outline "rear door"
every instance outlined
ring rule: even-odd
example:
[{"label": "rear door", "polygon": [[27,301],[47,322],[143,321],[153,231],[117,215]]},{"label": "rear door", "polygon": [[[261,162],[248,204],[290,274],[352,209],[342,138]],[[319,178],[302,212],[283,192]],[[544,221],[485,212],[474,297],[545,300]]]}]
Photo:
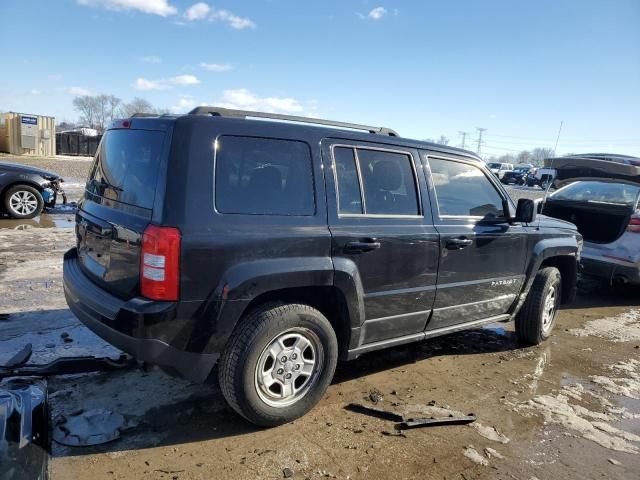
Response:
[{"label": "rear door", "polygon": [[165,131],[120,128],[107,131],[101,141],[86,186],[85,195],[80,203],[76,221],[78,255],[82,270],[95,282],[107,290],[123,298],[129,298],[139,293],[139,268],[142,233],[151,220],[156,198],[156,186],[166,166],[168,136]]},{"label": "rear door", "polygon": [[323,141],[323,161],[326,169],[328,215],[332,241],[332,255],[337,269],[347,268],[356,271],[361,281],[364,296],[365,320],[360,337],[365,344],[422,332],[430,315],[434,299],[438,260],[438,235],[434,228],[427,196],[420,193],[426,191],[425,177],[419,165],[417,150],[369,143],[327,139]]},{"label": "rear door", "polygon": [[427,330],[435,330],[506,314],[522,285],[526,258],[526,234],[521,225],[508,223],[506,208],[512,208],[497,179],[474,163],[460,158],[423,153],[423,159],[427,162],[430,173],[430,192],[434,207],[435,224],[441,240],[441,252],[437,291],[432,318]]}]

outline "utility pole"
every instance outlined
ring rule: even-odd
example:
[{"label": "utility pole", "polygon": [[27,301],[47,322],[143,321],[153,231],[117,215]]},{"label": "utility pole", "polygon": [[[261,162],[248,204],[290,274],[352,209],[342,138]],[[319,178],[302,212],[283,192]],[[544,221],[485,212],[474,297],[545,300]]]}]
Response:
[{"label": "utility pole", "polygon": [[468,134],[468,132],[461,131],[457,132],[461,135],[461,148],[465,149],[465,143],[466,137]]},{"label": "utility pole", "polygon": [[478,132],[477,149],[477,153],[479,157],[481,153],[482,139],[483,132],[484,132],[488,129],[484,128],[478,127],[476,129]]}]

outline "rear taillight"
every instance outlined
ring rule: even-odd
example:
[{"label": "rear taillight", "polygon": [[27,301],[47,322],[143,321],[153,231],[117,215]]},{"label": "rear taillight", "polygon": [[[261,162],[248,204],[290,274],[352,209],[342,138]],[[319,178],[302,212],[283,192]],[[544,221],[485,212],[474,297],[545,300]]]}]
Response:
[{"label": "rear taillight", "polygon": [[140,272],[141,290],[142,296],[155,300],[174,301],[178,300],[179,284],[179,274],[181,235],[178,229],[171,227],[160,227],[150,224],[145,230],[143,235]]},{"label": "rear taillight", "polygon": [[631,217],[629,223],[627,227],[627,231],[634,233],[640,233],[640,217],[636,216],[632,216],[634,217]]}]

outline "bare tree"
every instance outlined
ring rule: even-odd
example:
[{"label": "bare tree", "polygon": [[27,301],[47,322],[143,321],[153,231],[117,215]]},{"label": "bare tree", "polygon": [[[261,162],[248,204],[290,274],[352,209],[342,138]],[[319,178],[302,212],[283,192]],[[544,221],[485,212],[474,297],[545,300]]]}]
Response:
[{"label": "bare tree", "polygon": [[424,141],[437,144],[444,145],[448,145],[450,141],[447,136],[441,135],[438,139],[434,139],[430,138],[424,140]]},{"label": "bare tree", "polygon": [[74,109],[80,113],[79,122],[84,126],[91,128],[96,128],[96,120],[97,114],[95,97],[86,95],[75,97],[73,100]]},{"label": "bare tree", "polygon": [[123,103],[120,107],[118,114],[119,116],[127,118],[132,116],[137,113],[156,113],[156,110],[150,102],[144,99],[136,97],[131,100],[132,101],[127,103]]},{"label": "bare tree", "polygon": [[113,119],[120,104],[121,100],[115,96],[102,94],[95,96],[81,96],[73,98],[73,106],[80,114],[80,123],[87,127],[96,129],[100,132],[104,131],[109,121]]},{"label": "bare tree", "polygon": [[553,158],[555,154],[552,148],[534,148],[531,152],[531,162],[537,166],[542,166],[546,158]]},{"label": "bare tree", "polygon": [[532,158],[531,157],[531,153],[526,150],[522,150],[524,151],[519,152],[516,157],[517,163],[521,164],[524,163],[530,163]]}]

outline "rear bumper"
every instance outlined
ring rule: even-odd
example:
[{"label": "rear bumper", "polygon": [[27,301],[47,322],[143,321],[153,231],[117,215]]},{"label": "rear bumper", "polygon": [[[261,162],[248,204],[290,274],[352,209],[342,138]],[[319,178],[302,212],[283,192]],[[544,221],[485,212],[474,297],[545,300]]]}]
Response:
[{"label": "rear bumper", "polygon": [[132,355],[139,360],[153,364],[173,368],[187,379],[197,382],[203,382],[210,373],[220,354],[187,352],[158,339],[144,337],[146,321],[152,323],[157,319],[170,315],[175,311],[176,303],[151,301],[143,298],[136,298],[126,301],[110,294],[89,280],[80,268],[77,256],[77,251],[74,247],[65,254],[63,266],[63,284],[66,300],[69,307],[82,323],[99,336],[116,347]]},{"label": "rear bumper", "polygon": [[585,257],[583,253],[580,263],[582,273],[599,277],[604,278],[610,281],[618,280],[622,280],[627,283],[640,285],[640,266],[632,264],[625,265],[620,262],[610,261],[601,258]]}]

